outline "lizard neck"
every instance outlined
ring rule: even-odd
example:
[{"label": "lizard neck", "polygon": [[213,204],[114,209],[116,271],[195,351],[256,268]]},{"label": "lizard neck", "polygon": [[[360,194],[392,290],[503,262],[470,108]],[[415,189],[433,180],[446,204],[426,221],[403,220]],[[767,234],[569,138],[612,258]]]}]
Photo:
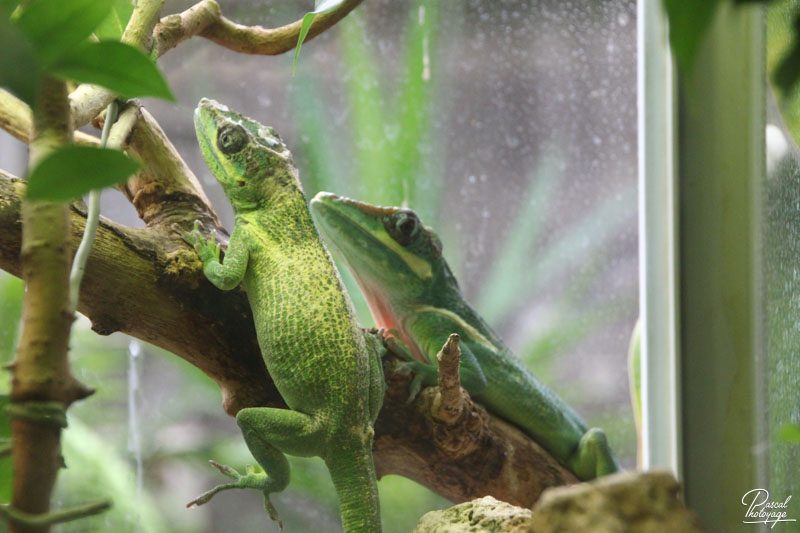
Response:
[{"label": "lizard neck", "polygon": [[262,200],[256,208],[236,211],[236,219],[255,226],[259,232],[268,237],[270,241],[290,245],[298,245],[304,242],[318,240],[318,235],[307,208],[303,193],[296,189]]}]

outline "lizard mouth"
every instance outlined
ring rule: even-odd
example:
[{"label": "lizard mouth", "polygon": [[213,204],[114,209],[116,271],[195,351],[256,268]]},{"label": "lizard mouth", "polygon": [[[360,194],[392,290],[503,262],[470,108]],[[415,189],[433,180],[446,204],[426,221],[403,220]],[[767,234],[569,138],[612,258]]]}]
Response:
[{"label": "lizard mouth", "polygon": [[427,361],[421,350],[412,337],[405,333],[402,322],[393,312],[391,307],[388,302],[383,296],[380,290],[367,284],[358,276],[354,274],[355,279],[361,288],[369,308],[377,327],[394,330],[402,341],[406,344],[416,359],[422,362],[427,362]]}]

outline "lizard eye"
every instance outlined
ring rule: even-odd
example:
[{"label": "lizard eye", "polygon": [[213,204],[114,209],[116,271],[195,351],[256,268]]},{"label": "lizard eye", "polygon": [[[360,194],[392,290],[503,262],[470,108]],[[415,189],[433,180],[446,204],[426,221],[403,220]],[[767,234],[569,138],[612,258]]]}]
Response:
[{"label": "lizard eye", "polygon": [[392,238],[402,246],[406,246],[412,242],[418,233],[420,224],[418,217],[413,211],[407,210],[401,210],[387,217],[384,221],[384,227]]},{"label": "lizard eye", "polygon": [[242,150],[247,142],[247,135],[243,127],[239,125],[228,125],[219,130],[217,140],[217,144],[221,152],[225,154],[233,154]]}]

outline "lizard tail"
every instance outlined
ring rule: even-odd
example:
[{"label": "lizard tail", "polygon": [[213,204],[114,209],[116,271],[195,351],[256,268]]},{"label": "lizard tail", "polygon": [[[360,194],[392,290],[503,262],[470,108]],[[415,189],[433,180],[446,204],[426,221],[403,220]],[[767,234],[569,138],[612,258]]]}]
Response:
[{"label": "lizard tail", "polygon": [[372,454],[372,438],[365,445],[360,443],[353,447],[340,446],[325,459],[329,471],[340,502],[341,515],[344,533],[381,533],[381,526],[377,485],[377,481]]}]

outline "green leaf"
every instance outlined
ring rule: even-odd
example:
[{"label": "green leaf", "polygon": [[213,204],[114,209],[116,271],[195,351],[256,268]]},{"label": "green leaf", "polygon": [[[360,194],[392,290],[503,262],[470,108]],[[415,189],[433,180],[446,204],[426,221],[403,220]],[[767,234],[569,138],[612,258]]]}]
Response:
[{"label": "green leaf", "polygon": [[26,198],[33,200],[67,201],[78,197],[94,189],[98,189],[122,182],[139,168],[139,164],[119,151],[86,146],[69,145],[61,148],[48,156],[35,167],[29,177]]},{"label": "green leaf", "polygon": [[165,80],[155,63],[137,48],[117,41],[103,41],[95,43],[86,43],[67,56],[60,59],[51,69],[54,74],[80,82],[101,85],[126,98],[146,96],[153,96],[174,102],[174,98]]},{"label": "green leaf", "polygon": [[791,46],[782,58],[775,69],[772,76],[773,81],[780,90],[786,95],[790,94],[794,86],[800,78],[800,13],[798,13],[793,20],[793,37]]},{"label": "green leaf", "polygon": [[133,5],[131,0],[112,0],[112,5],[110,13],[96,29],[95,33],[99,39],[120,40],[132,13]]},{"label": "green leaf", "polygon": [[314,11],[305,14],[302,20],[301,27],[294,56],[293,67],[293,76],[296,69],[297,61],[300,52],[301,46],[305,39],[317,15],[329,13],[338,8],[345,0],[317,0]]},{"label": "green leaf", "polygon": [[5,17],[0,14],[0,50],[4,51],[0,55],[0,86],[6,88],[30,106],[34,105],[36,98],[39,75],[39,68],[34,48],[24,33],[20,30]]},{"label": "green leaf", "polygon": [[695,58],[712,19],[719,0],[663,0],[669,23],[669,40],[679,66],[685,72],[690,72]]},{"label": "green leaf", "polygon": [[780,429],[778,433],[778,438],[783,441],[796,444],[800,444],[800,426],[793,424],[784,424]]},{"label": "green leaf", "polygon": [[85,40],[108,14],[111,8],[110,0],[34,0],[22,13],[17,22],[18,27],[26,34],[33,44],[43,64],[47,66],[66,54],[70,54],[81,42]]},{"label": "green leaf", "polygon": [[4,18],[8,18],[14,10],[18,4],[18,0],[0,0],[0,15]]}]

